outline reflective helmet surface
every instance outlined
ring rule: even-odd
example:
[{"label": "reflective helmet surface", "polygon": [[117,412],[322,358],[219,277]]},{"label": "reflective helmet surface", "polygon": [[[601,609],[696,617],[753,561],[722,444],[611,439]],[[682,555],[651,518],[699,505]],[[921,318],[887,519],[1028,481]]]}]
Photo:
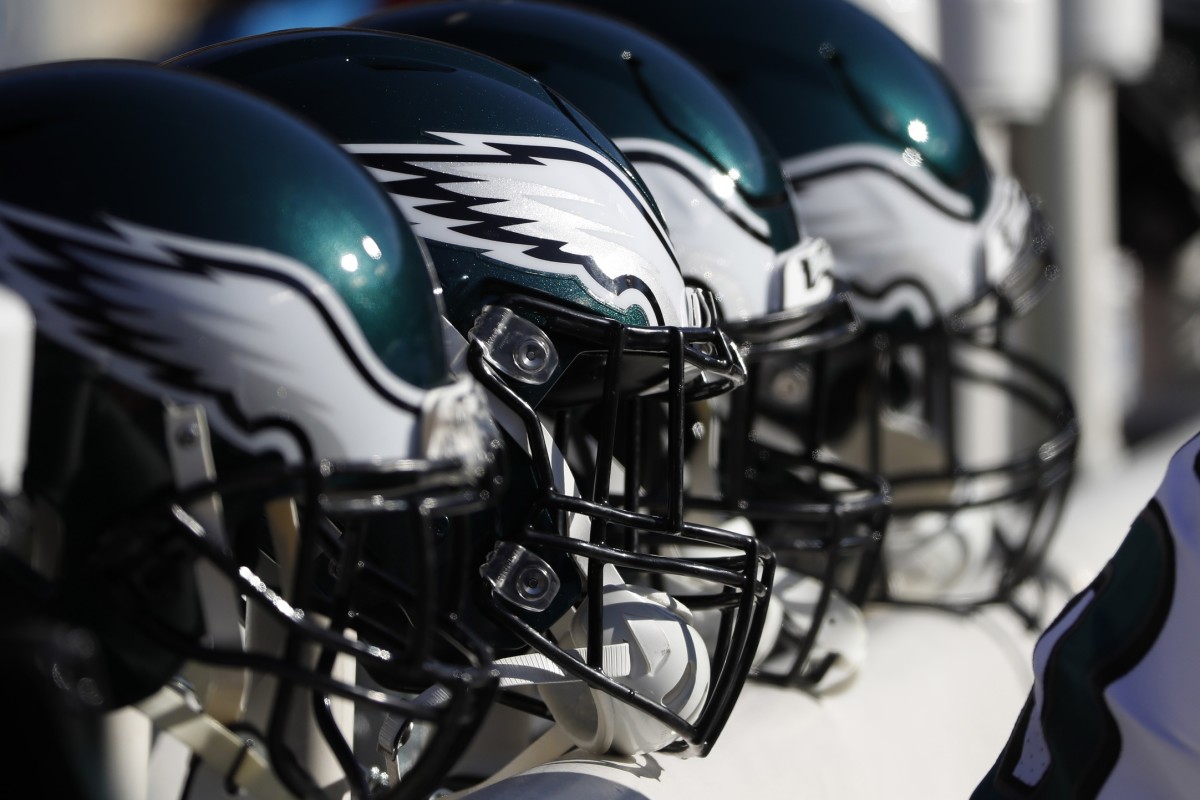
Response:
[{"label": "reflective helmet surface", "polygon": [[[441,340],[441,312],[429,263],[412,232],[374,180],[333,143],[292,116],[229,86],[132,62],[78,62],[21,69],[1,76],[0,284],[24,298],[37,320],[28,452],[23,488],[33,512],[28,538],[6,537],[5,565],[44,596],[45,612],[96,635],[111,691],[98,701],[111,708],[195,694],[197,713],[264,743],[272,782],[307,797],[327,780],[289,738],[309,713],[334,776],[366,797],[365,770],[331,716],[345,702],[427,720],[438,731],[395,795],[428,793],[486,710],[494,686],[489,651],[456,627],[434,580],[454,573],[433,551],[440,519],[481,509],[496,487],[499,438],[473,380],[452,378]],[[380,684],[369,693],[333,665],[347,659],[370,670]],[[382,597],[408,624],[384,626],[362,610],[378,607]],[[435,684],[448,698],[439,708],[415,705],[411,695]],[[381,565],[362,554],[380,538],[390,542],[397,559]]]},{"label": "reflective helmet surface", "polygon": [[[478,623],[501,653],[517,657],[531,651],[575,678],[539,687],[539,698],[579,746],[592,751],[644,752],[679,745],[704,754],[719,734],[745,677],[762,623],[772,561],[753,538],[682,521],[683,402],[726,391],[744,381],[744,366],[727,338],[715,327],[711,296],[686,287],[662,219],[640,179],[607,136],[571,104],[522,72],[467,50],[423,39],[371,31],[327,29],[283,32],[219,45],[171,60],[170,67],[205,71],[248,87],[303,113],[334,136],[380,180],[428,246],[441,281],[462,365],[488,386],[494,412],[528,462],[508,483],[504,505],[479,541]],[[617,456],[636,444],[644,409],[664,404],[670,421],[664,476],[673,496],[665,508],[647,508],[634,493],[611,493],[609,476],[623,467]],[[633,540],[646,537],[712,545],[719,556],[670,558],[644,554]],[[695,632],[688,604],[719,608],[727,623],[712,649]],[[669,573],[703,578],[707,593],[683,602],[658,587]],[[588,436],[585,464],[564,462],[568,430],[582,430]],[[588,414],[582,427],[570,419]]]},{"label": "reflective helmet surface", "polygon": [[[811,368],[811,354],[852,339],[858,327],[843,284],[831,277],[824,242],[801,236],[778,157],[754,123],[693,63],[657,39],[616,20],[582,10],[540,3],[459,0],[407,5],[357,20],[354,26],[430,37],[483,53],[525,71],[574,103],[612,139],[641,175],[662,212],[687,283],[711,290],[723,315],[722,327],[741,348],[752,383],[759,372],[778,362]],[[730,516],[744,517],[785,563],[801,567],[810,578],[797,578],[777,569],[776,579],[803,584],[815,577],[829,590],[831,572],[848,573],[847,565],[829,566],[847,552],[863,565],[872,564],[885,502],[881,481],[846,467],[826,467],[806,457],[798,459],[756,441],[755,405],[746,386],[724,400],[716,417],[700,405],[693,412],[705,440],[693,444],[686,504],[692,517],[727,522]],[[820,634],[813,622],[831,600],[822,593],[795,586],[791,596],[805,598],[790,608],[776,655],[790,655],[756,667],[757,674],[815,682],[827,673],[838,653],[827,653],[804,665]],[[866,583],[840,573],[841,590],[860,599]],[[647,469],[648,491],[654,496],[654,469]],[[749,467],[755,469],[755,481],[742,479]],[[759,654],[770,656],[769,642],[764,641]],[[776,592],[775,604],[789,601]]]},{"label": "reflective helmet surface", "polygon": [[813,420],[813,436],[801,446],[825,449],[887,478],[894,494],[886,551],[887,579],[882,592],[891,599],[960,605],[1011,599],[1014,587],[1036,571],[1055,527],[1072,471],[1077,432],[1070,398],[1060,379],[1005,344],[1006,322],[1034,305],[1056,273],[1049,261],[1047,229],[1015,181],[992,172],[979,148],[971,121],[943,75],[883,24],[844,0],[750,3],[731,15],[717,2],[584,2],[643,26],[697,60],[755,117],[779,152],[795,194],[797,211],[809,231],[830,241],[837,274],[850,284],[867,334],[832,356],[820,384],[790,370],[762,377],[759,398],[785,426],[800,409]]}]

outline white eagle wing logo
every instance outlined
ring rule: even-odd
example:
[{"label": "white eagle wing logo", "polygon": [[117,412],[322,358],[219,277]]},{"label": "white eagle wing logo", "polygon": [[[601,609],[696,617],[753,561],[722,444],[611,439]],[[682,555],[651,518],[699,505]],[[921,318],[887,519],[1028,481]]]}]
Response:
[{"label": "white eagle wing logo", "polygon": [[315,271],[279,253],[181,236],[110,219],[108,229],[84,227],[0,203],[0,282],[17,290],[34,309],[39,333],[90,356],[110,373],[148,393],[206,405],[213,430],[254,452],[274,449],[293,462],[304,456],[301,435],[316,457],[353,460],[411,455],[423,393],[391,372],[375,354],[340,297]]},{"label": "white eagle wing logo", "polygon": [[497,136],[436,132],[448,144],[351,144],[346,146],[389,191],[418,235],[430,242],[476,249],[496,260],[523,269],[574,277],[599,301],[624,311],[637,304],[647,311],[652,324],[678,325],[684,283],[665,227],[639,187],[614,164],[604,160],[588,148],[571,141],[547,137]]}]

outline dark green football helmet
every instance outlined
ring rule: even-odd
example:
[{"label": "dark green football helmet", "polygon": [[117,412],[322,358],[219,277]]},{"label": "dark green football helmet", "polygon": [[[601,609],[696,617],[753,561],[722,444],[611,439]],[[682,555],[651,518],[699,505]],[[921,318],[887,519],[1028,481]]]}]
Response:
[{"label": "dark green football helmet", "polygon": [[[478,624],[501,654],[546,659],[574,679],[538,685],[539,698],[577,745],[589,751],[635,753],[671,748],[704,754],[716,740],[743,683],[760,634],[774,563],[756,539],[683,520],[685,403],[727,391],[744,381],[743,361],[715,322],[711,295],[685,285],[663,220],[637,174],[607,136],[564,98],[523,73],[471,51],[420,38],[359,30],[284,31],[225,43],[171,59],[169,68],[201,71],[238,83],[309,116],[360,159],[393,196],[433,255],[464,367],[488,387],[496,416],[528,462],[513,471],[500,514],[479,538]],[[662,435],[667,455],[660,466],[668,500],[654,504],[610,486],[641,487],[642,479],[617,456],[636,451],[641,436]],[[636,543],[643,538],[710,546],[718,555],[648,555]],[[692,607],[718,610],[724,621],[714,647],[708,647],[692,624]],[[666,575],[695,576],[705,591],[685,598],[664,590]],[[586,460],[568,465],[561,454],[575,430],[587,434]],[[644,413],[659,408],[669,422],[659,431],[643,427]],[[502,699],[528,709],[529,697],[504,692]]]},{"label": "dark green football helmet", "polygon": [[789,369],[760,376],[758,401],[782,424],[808,415],[815,437],[803,447],[817,446],[889,479],[894,499],[885,547],[886,580],[880,594],[892,600],[966,607],[984,602],[1012,600],[1015,587],[1037,572],[1059,518],[1072,471],[1078,431],[1069,394],[1059,378],[1006,344],[1008,322],[1034,305],[1057,273],[1050,259],[1047,227],[1017,184],[991,170],[975,137],[972,122],[943,74],[877,19],[845,0],[747,3],[733,12],[716,0],[589,0],[583,4],[628,20],[657,34],[702,64],[756,119],[780,154],[806,229],[830,241],[836,273],[849,283],[867,334],[829,357],[828,372],[819,385]]},{"label": "dark green football helmet", "polygon": [[[751,385],[764,370],[816,369],[814,354],[837,347],[857,335],[858,325],[844,285],[832,276],[825,242],[801,235],[778,157],[756,126],[706,74],[672,48],[624,23],[582,10],[540,3],[460,0],[406,5],[359,19],[354,26],[423,36],[472,49],[522,69],[574,103],[616,143],[648,186],[667,223],[686,281],[712,291],[723,315],[721,327],[741,347],[751,382],[720,403],[714,416],[705,405],[696,407],[698,439],[689,465],[688,514],[728,525],[730,517],[743,517],[791,570],[777,570],[773,604],[788,620],[773,619],[762,644],[755,675],[814,685],[852,675],[865,633],[855,605],[862,600],[886,514],[885,486],[878,478],[774,448],[759,433],[768,421],[758,417]],[[835,613],[837,635],[820,639],[820,619]],[[654,469],[642,468],[650,495],[654,495]]]},{"label": "dark green football helmet", "polygon": [[[500,441],[474,380],[452,377],[442,343],[442,312],[427,255],[377,183],[333,143],[290,114],[216,81],[131,62],[78,62],[11,71],[0,78],[0,171],[0,284],[24,298],[37,320],[25,491],[33,510],[30,537],[4,537],[4,581],[35,586],[44,613],[96,634],[112,692],[96,701],[106,708],[135,703],[169,731],[182,719],[208,725],[204,741],[185,739],[201,758],[229,769],[233,787],[247,776],[310,798],[332,779],[358,796],[373,795],[368,775],[330,711],[344,701],[428,721],[436,732],[404,780],[380,794],[425,797],[474,730],[496,687],[488,650],[457,625],[440,587],[456,573],[434,546],[454,517],[482,508],[499,486]],[[293,753],[291,736],[311,713],[314,732],[333,759],[332,774],[317,774],[307,754]],[[334,658],[368,667],[380,685],[366,688],[340,677]],[[436,685],[445,695],[441,706],[413,703],[411,693]],[[384,539],[394,559],[382,564],[364,555]],[[192,682],[199,705],[176,702]],[[387,622],[364,612],[387,606]]]}]

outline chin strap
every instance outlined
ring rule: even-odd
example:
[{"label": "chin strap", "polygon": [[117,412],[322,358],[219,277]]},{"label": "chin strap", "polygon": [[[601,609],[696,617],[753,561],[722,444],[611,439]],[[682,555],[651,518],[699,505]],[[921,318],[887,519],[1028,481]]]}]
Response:
[{"label": "chin strap", "polygon": [[[576,677],[567,673],[547,657],[539,653],[529,653],[495,660],[493,664],[499,675],[498,687],[502,689],[509,689],[579,681]],[[391,785],[398,785],[406,771],[400,764],[401,751],[410,738],[414,723],[409,719],[389,713],[385,718],[378,735],[378,748],[384,756]],[[567,742],[563,750],[547,755],[543,750],[548,746],[539,742],[552,740],[547,734],[537,740],[501,771],[512,769],[506,776],[519,772],[563,754],[572,744],[557,724],[550,731],[556,731]],[[629,645],[623,643],[603,647],[602,668],[606,675],[616,678],[628,676],[632,670]],[[434,685],[413,699],[415,704],[430,707],[441,706],[450,699],[445,687]],[[571,650],[582,663],[586,663],[587,648]],[[489,784],[500,778],[494,775],[485,782]],[[481,784],[468,791],[481,788]]]},{"label": "chin strap", "polygon": [[785,674],[794,666],[795,648],[807,639],[814,623],[820,626],[797,676],[806,681],[809,689],[819,693],[840,687],[856,677],[867,655],[867,629],[863,611],[835,589],[831,590],[819,620],[817,616],[824,587],[819,579],[783,568],[776,568],[771,602],[781,608],[780,639],[790,642],[755,665],[760,675]]},{"label": "chin strap", "polygon": [[156,729],[171,736],[186,746],[216,773],[225,776],[225,789],[232,796],[242,790],[257,800],[295,800],[295,796],[286,789],[272,770],[264,754],[248,739],[235,733],[204,710],[192,692],[180,684],[170,683],[137,705],[137,709],[151,721]]},{"label": "chin strap", "polygon": [[[182,491],[199,484],[211,483],[217,477],[204,407],[198,404],[182,405],[167,404],[164,411],[165,441],[170,458],[176,488]],[[239,595],[219,569],[207,559],[197,558],[194,568],[207,637],[216,648],[235,650],[243,649]],[[199,689],[204,708],[215,717],[227,723],[241,718],[245,671],[238,668],[206,670],[206,683]],[[220,496],[214,493],[189,503],[186,510],[204,529],[206,537],[228,552],[229,546],[223,523],[223,511]]]},{"label": "chin strap", "polygon": [[507,779],[523,773],[533,768],[552,761],[564,755],[574,747],[574,743],[561,726],[555,724],[510,761],[482,782],[457,792],[443,796],[442,800],[455,800],[469,795]]}]

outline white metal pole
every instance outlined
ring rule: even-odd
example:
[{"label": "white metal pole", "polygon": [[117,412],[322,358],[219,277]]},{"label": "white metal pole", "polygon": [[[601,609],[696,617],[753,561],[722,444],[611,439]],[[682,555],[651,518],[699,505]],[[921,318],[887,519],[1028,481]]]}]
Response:
[{"label": "white metal pole", "polygon": [[1054,225],[1057,257],[1061,272],[1060,284],[1047,298],[1042,320],[1060,320],[1051,327],[1043,324],[1033,343],[1069,377],[1082,429],[1080,465],[1083,470],[1105,469],[1118,462],[1124,451],[1122,391],[1130,365],[1124,356],[1130,298],[1122,294],[1121,260],[1117,244],[1115,114],[1115,90],[1110,78],[1098,70],[1076,70],[1064,77],[1059,95],[1044,124],[1030,129],[1023,135],[1019,168],[1025,185],[1043,197],[1047,215]]}]

